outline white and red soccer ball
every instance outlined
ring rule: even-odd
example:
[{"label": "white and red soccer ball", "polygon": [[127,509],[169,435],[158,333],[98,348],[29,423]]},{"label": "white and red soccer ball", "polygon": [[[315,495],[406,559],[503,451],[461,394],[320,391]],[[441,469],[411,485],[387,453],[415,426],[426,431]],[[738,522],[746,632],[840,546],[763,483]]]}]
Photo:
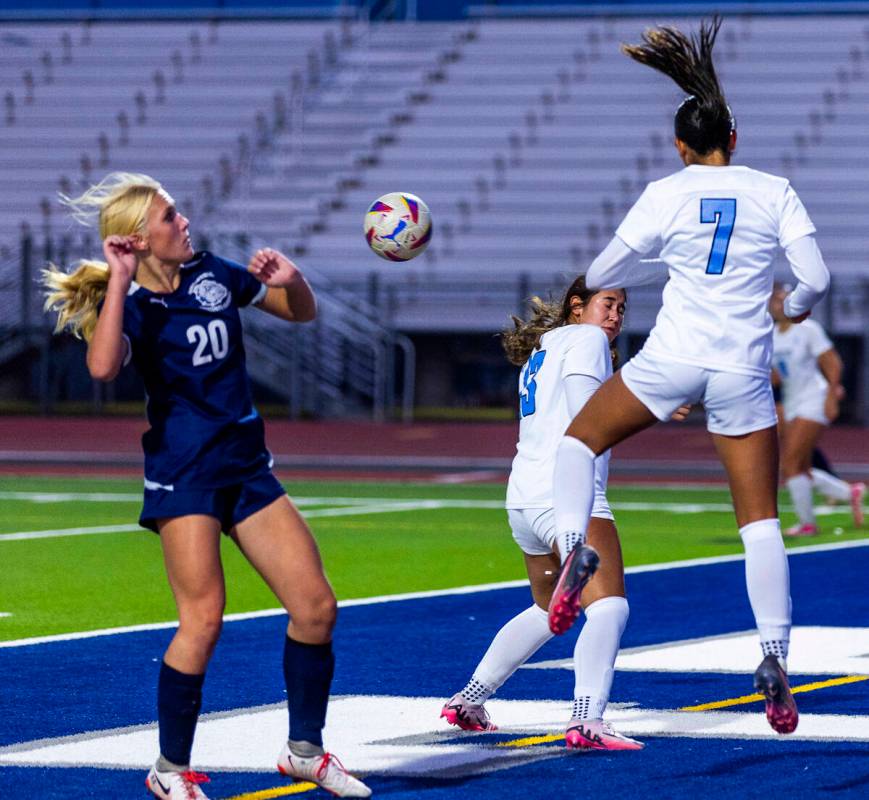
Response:
[{"label": "white and red soccer ball", "polygon": [[406,261],[416,257],[425,250],[431,238],[432,232],[431,214],[425,202],[415,195],[402,192],[394,192],[383,195],[373,202],[366,213],[364,223],[364,233],[369,247],[382,258],[393,261]]}]

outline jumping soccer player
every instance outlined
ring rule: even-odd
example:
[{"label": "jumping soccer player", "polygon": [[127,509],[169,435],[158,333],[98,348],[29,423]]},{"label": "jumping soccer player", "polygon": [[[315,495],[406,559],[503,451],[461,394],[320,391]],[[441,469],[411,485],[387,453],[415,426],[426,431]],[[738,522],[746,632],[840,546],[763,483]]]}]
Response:
[{"label": "jumping soccer player", "polygon": [[736,125],[717,78],[711,55],[721,20],[716,18],[691,38],[671,26],[647,29],[639,46],[622,46],[628,56],[669,76],[688,94],[675,113],[675,147],[686,168],[648,185],[586,275],[590,287],[631,285],[628,264],[657,247],[670,272],[658,318],[641,352],[601,386],[575,418],[558,448],[554,481],[555,522],[560,550],[576,547],[581,559],[569,556],[550,608],[550,621],[559,624],[577,613],[576,589],[589,575],[575,564],[588,561],[586,534],[594,498],[596,458],[619,442],[669,416],[677,407],[702,401],[715,447],[728,475],[737,524],[745,547],[747,592],[759,631],[763,658],[755,673],[755,687],[765,695],[767,719],[776,731],[787,734],[797,728],[798,714],[785,673],[792,616],[788,567],[777,510],[778,452],[775,411],[770,382],[773,325],[767,307],[773,284],[773,259],[779,247],[784,249],[799,283],[784,301],[784,315],[794,323],[802,321],[827,290],[830,276],[812,234],[816,231],[804,207],[786,179],[730,164],[736,141]]},{"label": "jumping soccer player", "polygon": [[372,792],[323,749],[322,735],[334,665],[331,641],[337,606],[310,529],[271,472],[271,458],[265,446],[263,422],[252,405],[238,308],[251,304],[290,323],[313,320],[317,301],[298,267],[274,249],[258,250],[245,268],[207,252],[193,253],[187,220],[158,182],[145,175],[114,173],[76,199],[64,198],[76,219],[98,221],[106,262],[84,261],[70,275],[53,267],[45,271],[46,307],[58,311],[57,331],[66,328],[87,341],[87,365],[93,379],[110,382],[130,360],[145,382],[149,428],[142,439],[145,457],[144,505],[139,524],[159,533],[167,575],[178,608],[179,626],[163,658],[158,681],[159,758],[145,780],[150,793],[163,800],[208,800],[200,785],[209,779],[189,768],[206,669],[220,632],[226,592],[220,553],[220,531],[229,535],[290,614],[282,661],[289,706],[289,739],[278,756],[278,770],[293,778],[314,782],[341,797],[368,797]]}]

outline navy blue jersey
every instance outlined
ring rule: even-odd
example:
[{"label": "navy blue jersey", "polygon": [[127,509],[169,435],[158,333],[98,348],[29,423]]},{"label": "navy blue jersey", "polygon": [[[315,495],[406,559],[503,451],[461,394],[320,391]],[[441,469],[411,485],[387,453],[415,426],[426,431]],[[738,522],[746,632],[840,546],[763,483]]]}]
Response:
[{"label": "navy blue jersey", "polygon": [[180,286],[172,293],[155,293],[133,282],[125,301],[123,331],[129,341],[131,360],[144,381],[147,394],[147,415],[151,427],[142,438],[145,457],[145,480],[147,488],[215,488],[239,482],[268,466],[271,459],[265,447],[263,422],[252,405],[238,308],[262,299],[267,288],[241,265],[202,251],[180,269]]}]

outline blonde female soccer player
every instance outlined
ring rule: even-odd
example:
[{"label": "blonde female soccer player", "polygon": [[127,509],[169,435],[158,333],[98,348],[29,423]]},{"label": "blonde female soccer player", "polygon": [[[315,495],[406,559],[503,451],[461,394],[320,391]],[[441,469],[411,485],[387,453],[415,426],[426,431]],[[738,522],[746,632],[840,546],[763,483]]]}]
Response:
[{"label": "blonde female soccer player", "polygon": [[290,715],[289,737],[278,757],[278,770],[294,778],[313,781],[341,797],[368,797],[371,791],[323,749],[322,734],[334,665],[331,638],[336,616],[336,601],[309,528],[272,473],[262,422],[251,401],[238,308],[251,304],[288,322],[306,322],[317,315],[314,294],[297,266],[272,248],[256,251],[246,268],[207,252],[193,253],[187,220],[158,181],[142,174],[114,173],[67,204],[78,220],[98,222],[105,261],[85,261],[69,274],[52,267],[44,273],[48,307],[58,311],[57,330],[68,329],[87,340],[87,366],[95,380],[110,381],[130,361],[145,383],[149,429],[142,438],[145,458],[144,503],[140,524],[159,533],[167,575],[178,608],[179,626],[164,655],[158,681],[159,758],[145,780],[150,793],[164,800],[203,800],[206,776],[189,770],[206,669],[221,629],[226,590],[220,556],[220,531],[229,535],[291,615],[284,643],[283,667]]},{"label": "blonde female soccer player", "polygon": [[767,308],[773,284],[773,257],[782,247],[799,282],[784,302],[784,315],[795,323],[803,320],[829,287],[829,274],[813,236],[815,228],[788,180],[730,163],[736,144],[736,125],[717,79],[711,54],[721,21],[717,18],[690,38],[672,26],[647,29],[640,45],[622,47],[629,57],[669,75],[688,95],[675,112],[675,147],[685,169],[648,185],[586,275],[589,286],[632,285],[626,267],[640,255],[658,249],[670,273],[661,310],[642,351],[602,385],[570,425],[558,448],[554,481],[554,509],[559,548],[566,556],[550,608],[550,623],[566,631],[579,611],[575,593],[593,571],[596,559],[585,542],[594,495],[595,459],[617,443],[667,417],[680,405],[702,401],[716,450],[727,472],[738,527],[745,549],[747,591],[759,632],[763,658],[755,673],[755,687],[765,695],[767,719],[777,732],[794,731],[799,717],[788,683],[786,669],[791,618],[788,565],[777,510],[778,452],[775,411],[770,382],[773,324]]},{"label": "blonde female soccer player", "polygon": [[[581,275],[568,289],[561,303],[545,303],[535,298],[528,322],[514,318],[515,326],[503,334],[502,341],[509,360],[521,368],[519,379],[520,434],[508,484],[506,508],[514,539],[523,552],[534,603],[505,624],[496,635],[466,686],[445,704],[440,715],[463,730],[495,730],[483,703],[552,636],[546,614],[560,562],[556,544],[552,504],[552,478],[556,447],[568,423],[605,379],[612,375],[612,343],[621,330],[627,297],[622,289],[590,291]],[[575,687],[572,715],[565,732],[568,749],[638,750],[644,745],[615,731],[603,719],[613,678],[613,667],[629,611],[625,591],[621,551],[617,531],[606,495],[609,452],[595,462],[594,503],[589,524],[589,539],[603,556],[603,566],[582,592],[582,604],[587,618],[574,650]]]},{"label": "blonde female soccer player", "polygon": [[839,405],[845,394],[841,383],[842,361],[823,328],[812,319],[795,326],[785,315],[784,304],[787,294],[785,287],[776,284],[770,302],[770,312],[775,322],[773,337],[773,351],[774,379],[780,387],[782,398],[781,436],[782,440],[782,476],[786,484],[799,519],[798,523],[784,532],[789,536],[813,536],[819,533],[814,512],[812,491],[814,485],[825,494],[838,500],[850,502],[855,526],[861,527],[864,520],[862,504],[865,488],[863,483],[849,484],[825,471],[813,469],[813,452],[823,432],[839,415]]}]

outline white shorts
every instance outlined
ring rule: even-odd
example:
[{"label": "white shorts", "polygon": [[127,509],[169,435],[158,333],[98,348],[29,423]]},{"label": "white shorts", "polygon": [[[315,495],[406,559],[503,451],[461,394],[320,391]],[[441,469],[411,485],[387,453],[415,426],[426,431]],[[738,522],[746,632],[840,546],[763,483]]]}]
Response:
[{"label": "white shorts", "polygon": [[734,436],[745,434],[775,426],[777,422],[770,378],[718,371],[660,358],[641,351],[621,369],[622,380],[632,393],[661,421],[667,421],[681,405],[702,402],[705,408],[708,430],[712,433]]},{"label": "white shorts", "polygon": [[783,404],[783,415],[785,420],[789,422],[797,417],[813,421],[825,426],[831,425],[824,412],[824,408],[826,397],[826,391],[819,392],[812,390],[796,398],[795,402],[787,402]]},{"label": "white shorts", "polygon": [[[527,509],[507,509],[508,519],[514,539],[522,551],[529,555],[547,555],[553,552],[556,539],[556,531],[554,517],[554,510],[550,508],[529,508]],[[613,520],[613,516],[607,503],[605,508],[599,508],[597,500],[591,516]]]}]

